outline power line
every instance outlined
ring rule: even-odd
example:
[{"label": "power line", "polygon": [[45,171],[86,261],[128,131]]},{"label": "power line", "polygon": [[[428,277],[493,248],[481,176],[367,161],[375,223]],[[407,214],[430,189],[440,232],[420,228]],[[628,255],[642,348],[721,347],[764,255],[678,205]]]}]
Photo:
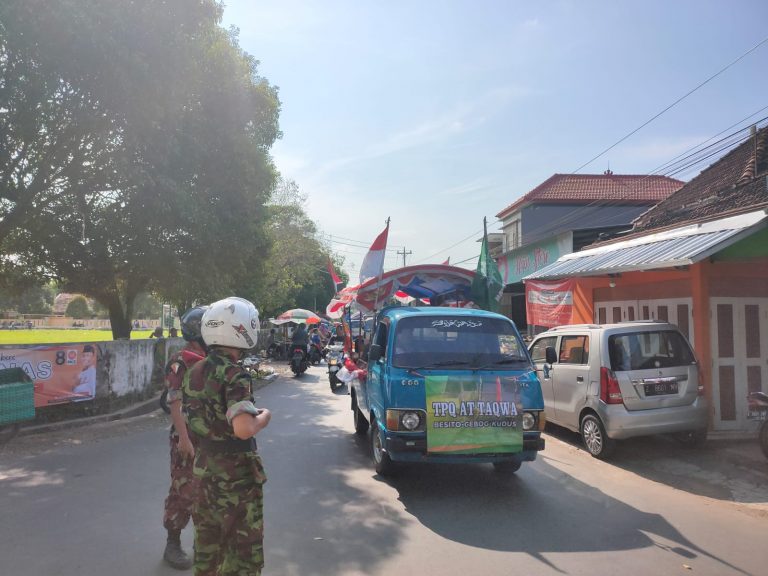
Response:
[{"label": "power line", "polygon": [[[743,127],[712,143],[702,148],[703,145],[734,127],[739,125],[768,108],[766,106],[704,141],[691,148],[653,170],[653,171],[627,188],[626,193],[609,201],[601,200],[595,200],[580,207],[582,209],[576,214],[568,214],[551,221],[547,225],[537,229],[537,237],[545,236],[575,219],[582,220],[589,217],[588,209],[598,210],[607,207],[621,205],[625,203],[629,196],[639,190],[642,185],[650,184],[650,176],[662,176],[671,177],[685,172],[707,161],[712,157],[734,148],[749,138],[749,134],[739,136],[741,132],[750,130],[751,125],[758,125],[768,119],[768,117],[761,118],[749,126]],[[596,224],[622,215],[616,214],[590,221],[592,228]]]},{"label": "power line", "polygon": [[471,238],[476,237],[484,230],[481,229],[476,232],[474,232],[465,238],[448,247],[437,252],[427,257],[416,262],[417,263],[421,263],[431,259],[436,256],[453,248],[465,242]]},{"label": "power line", "polygon": [[768,36],[757,44],[730,63],[688,92],[638,127],[607,148],[572,172],[575,174],[588,165],[633,135],[682,101],[741,60],[768,41]]}]

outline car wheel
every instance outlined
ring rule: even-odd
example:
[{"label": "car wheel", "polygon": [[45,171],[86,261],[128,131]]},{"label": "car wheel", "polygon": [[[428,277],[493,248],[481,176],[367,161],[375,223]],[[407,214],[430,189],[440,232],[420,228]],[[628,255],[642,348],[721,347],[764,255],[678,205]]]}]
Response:
[{"label": "car wheel", "polygon": [[693,430],[679,433],[675,437],[682,445],[688,448],[698,448],[702,446],[706,440],[707,434],[707,430]]},{"label": "car wheel", "polygon": [[502,462],[494,462],[493,466],[496,472],[500,474],[509,475],[516,473],[520,468],[523,462],[519,461],[506,461]]},{"label": "car wheel", "polygon": [[356,434],[362,436],[368,431],[369,425],[368,421],[365,418],[357,405],[356,398],[353,396],[352,400],[353,404],[353,412],[354,426]]},{"label": "car wheel", "polygon": [[610,439],[606,434],[603,424],[597,416],[593,414],[587,414],[582,418],[580,428],[581,435],[586,449],[594,458],[604,459],[610,456],[615,446],[615,441]]},{"label": "car wheel", "polygon": [[381,430],[374,418],[371,422],[371,445],[372,455],[376,472],[383,476],[391,475],[393,471],[394,465],[389,456],[384,449],[384,444]]}]

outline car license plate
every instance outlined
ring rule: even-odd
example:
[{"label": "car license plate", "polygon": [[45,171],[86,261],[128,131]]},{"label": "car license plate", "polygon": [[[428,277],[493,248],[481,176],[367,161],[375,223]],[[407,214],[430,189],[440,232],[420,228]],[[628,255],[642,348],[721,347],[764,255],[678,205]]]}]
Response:
[{"label": "car license plate", "polygon": [[678,382],[674,381],[669,382],[647,383],[644,385],[645,389],[645,396],[650,396],[676,394],[678,393]]}]

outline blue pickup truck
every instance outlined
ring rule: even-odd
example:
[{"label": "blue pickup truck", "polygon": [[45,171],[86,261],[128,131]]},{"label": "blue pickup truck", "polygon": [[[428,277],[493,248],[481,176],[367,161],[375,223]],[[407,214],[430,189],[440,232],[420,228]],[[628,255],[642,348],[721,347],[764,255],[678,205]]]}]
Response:
[{"label": "blue pickup truck", "polygon": [[375,470],[382,475],[390,474],[397,463],[418,462],[462,462],[491,463],[501,473],[515,473],[524,461],[533,461],[545,445],[541,434],[544,424],[542,391],[528,352],[513,322],[501,315],[481,310],[440,307],[396,307],[383,310],[377,316],[368,356],[366,378],[352,380],[350,389],[355,431],[362,436],[369,430]]}]

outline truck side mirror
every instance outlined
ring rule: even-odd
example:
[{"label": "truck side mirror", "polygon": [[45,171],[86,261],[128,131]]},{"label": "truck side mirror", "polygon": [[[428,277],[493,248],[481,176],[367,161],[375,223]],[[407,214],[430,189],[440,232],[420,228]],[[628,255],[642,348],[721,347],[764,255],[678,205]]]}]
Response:
[{"label": "truck side mirror", "polygon": [[554,347],[548,346],[545,350],[545,359],[548,364],[553,364],[557,362],[557,353]]},{"label": "truck side mirror", "polygon": [[368,358],[369,362],[373,363],[378,361],[383,355],[383,350],[380,344],[374,344],[370,346]]}]

